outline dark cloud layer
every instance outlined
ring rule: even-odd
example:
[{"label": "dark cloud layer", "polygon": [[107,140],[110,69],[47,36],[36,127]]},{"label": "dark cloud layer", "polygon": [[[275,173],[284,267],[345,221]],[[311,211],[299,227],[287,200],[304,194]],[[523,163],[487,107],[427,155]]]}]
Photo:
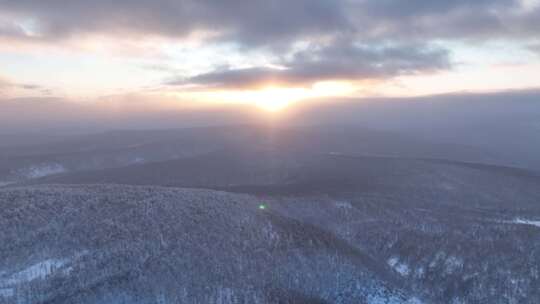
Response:
[{"label": "dark cloud layer", "polygon": [[23,18],[27,18],[37,21],[40,36],[49,39],[54,39],[92,32],[150,34],[177,37],[182,37],[196,31],[213,32],[221,39],[256,45],[272,43],[296,38],[300,36],[341,31],[350,27],[341,6],[330,0],[298,0],[294,1],[276,0],[232,0],[228,1],[214,0],[184,0],[180,1],[164,0],[143,0],[121,1],[97,0],[93,1],[79,0],[68,1],[62,0],[41,1],[37,0],[0,0],[0,11],[5,11]]},{"label": "dark cloud layer", "polygon": [[447,53],[443,50],[414,46],[376,47],[353,44],[349,42],[337,41],[329,46],[309,48],[295,53],[289,58],[283,59],[281,63],[283,69],[262,67],[242,69],[233,69],[227,68],[195,76],[190,78],[173,80],[168,84],[185,85],[200,85],[206,87],[235,88],[243,87],[247,88],[264,85],[284,83],[299,85],[310,85],[318,81],[331,80],[356,80],[375,79],[391,77],[398,75],[432,71],[449,68],[450,64]]},{"label": "dark cloud layer", "polygon": [[[525,9],[521,0],[256,0],[140,0],[121,1],[100,0],[0,0],[0,37],[6,37],[57,43],[62,40],[88,34],[95,34],[124,37],[146,35],[183,39],[195,33],[207,33],[205,42],[212,44],[226,43],[235,45],[243,49],[262,50],[277,58],[276,63],[285,69],[273,69],[261,66],[248,69],[227,68],[189,78],[176,79],[168,84],[194,84],[225,87],[251,86],[267,82],[287,82],[307,84],[320,80],[337,79],[370,79],[437,70],[451,67],[446,51],[433,49],[433,42],[443,39],[481,42],[490,39],[506,39],[529,43],[540,35],[540,7]],[[299,42],[307,42],[314,47],[301,51],[293,48]],[[294,54],[292,58],[282,58],[283,53]]]},{"label": "dark cloud layer", "polygon": [[0,11],[22,19],[35,21],[38,33],[49,40],[91,32],[105,33],[126,32],[181,37],[196,31],[210,31],[216,33],[218,38],[246,45],[270,45],[320,34],[353,33],[360,37],[364,36],[377,37],[421,34],[427,36],[474,36],[480,34],[487,36],[505,35],[514,30],[531,35],[539,33],[538,23],[539,9],[526,12],[520,9],[522,1],[516,0],[370,0],[228,0],[143,0],[121,1],[97,0],[92,1],[80,0],[0,0]]},{"label": "dark cloud layer", "polygon": [[437,16],[442,19],[448,18],[460,12],[469,12],[481,16],[489,15],[496,16],[499,11],[503,11],[512,8],[519,8],[519,1],[513,0],[477,0],[473,1],[467,0],[410,0],[406,1],[400,0],[378,0],[376,1],[356,1],[357,5],[362,8],[365,14],[375,18],[387,20],[391,19],[396,20],[415,19],[430,16]]}]

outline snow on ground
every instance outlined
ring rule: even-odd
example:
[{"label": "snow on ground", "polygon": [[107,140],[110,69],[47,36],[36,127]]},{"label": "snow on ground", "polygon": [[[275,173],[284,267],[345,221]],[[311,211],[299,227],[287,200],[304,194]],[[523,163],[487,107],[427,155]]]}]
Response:
[{"label": "snow on ground", "polygon": [[402,276],[407,276],[410,274],[410,270],[409,266],[405,263],[400,263],[399,259],[395,257],[391,257],[386,263]]},{"label": "snow on ground", "polygon": [[266,223],[262,228],[263,235],[265,236],[268,241],[273,243],[275,242],[279,242],[280,238],[279,234],[273,227],[271,223]]},{"label": "snow on ground", "polygon": [[344,155],[344,153],[338,152],[329,152],[328,155],[335,156],[340,156]]},{"label": "snow on ground", "polygon": [[352,206],[350,202],[346,201],[337,201],[339,202],[335,202],[335,204],[336,208],[341,209],[352,209]]},{"label": "snow on ground", "polygon": [[451,256],[446,259],[444,264],[445,266],[445,270],[446,274],[452,274],[459,270],[463,268],[464,261],[460,258],[453,256]]},{"label": "snow on ground", "polygon": [[457,297],[453,299],[451,303],[452,304],[466,304],[463,300]]},{"label": "snow on ground", "polygon": [[132,164],[141,164],[145,163],[145,158],[141,157],[137,157],[133,158],[129,163]]},{"label": "snow on ground", "polygon": [[444,261],[446,255],[444,252],[440,251],[438,251],[433,260],[429,263],[429,268],[433,268],[437,266],[440,262]]},{"label": "snow on ground", "polygon": [[425,268],[422,266],[421,266],[417,268],[415,272],[415,277],[418,279],[423,279],[425,275]]},{"label": "snow on ground", "polygon": [[17,172],[28,178],[38,178],[56,174],[63,173],[67,171],[65,167],[60,164],[56,163],[50,163],[46,164],[42,164],[33,166],[27,168],[21,169]]},{"label": "snow on ground", "polygon": [[448,182],[443,182],[440,184],[440,188],[444,190],[451,191],[456,190],[456,187],[450,183]]},{"label": "snow on ground", "polygon": [[395,267],[395,270],[403,276],[408,276],[410,272],[408,265],[401,263]]},{"label": "snow on ground", "polygon": [[0,297],[8,298],[9,297],[13,297],[14,295],[14,290],[11,288],[0,288]]},{"label": "snow on ground", "polygon": [[417,298],[412,298],[408,299],[405,303],[402,299],[395,297],[390,297],[390,298],[386,295],[379,294],[375,293],[374,295],[369,295],[367,301],[368,304],[422,304],[424,303]]},{"label": "snow on ground", "polygon": [[49,259],[33,265],[25,269],[13,274],[6,278],[0,278],[0,287],[5,286],[11,286],[20,284],[26,282],[32,281],[36,279],[43,279],[50,275],[64,266],[70,260]]},{"label": "snow on ground", "polygon": [[535,226],[540,228],[540,221],[527,220],[518,218],[513,221],[512,222],[512,223],[517,224],[530,225]]}]

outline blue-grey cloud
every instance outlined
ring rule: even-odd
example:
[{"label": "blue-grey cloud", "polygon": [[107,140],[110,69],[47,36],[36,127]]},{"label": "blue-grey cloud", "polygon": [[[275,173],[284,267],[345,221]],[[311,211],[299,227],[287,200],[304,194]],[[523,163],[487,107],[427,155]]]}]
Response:
[{"label": "blue-grey cloud", "polygon": [[531,44],[533,45],[529,45],[528,49],[532,52],[538,55],[539,57],[540,55],[540,44]]},{"label": "blue-grey cloud", "polygon": [[490,39],[522,39],[533,38],[540,34],[540,27],[538,27],[538,17],[540,17],[540,7],[531,9],[524,6],[524,1],[518,0],[480,0],[476,1],[460,0],[412,0],[408,1],[396,0],[383,0],[375,1],[363,0],[355,1],[356,5],[354,11],[356,15],[357,26],[364,29],[363,35],[370,37],[380,37],[409,40],[414,39],[474,39],[479,42]]},{"label": "blue-grey cloud", "polygon": [[442,16],[447,15],[455,11],[462,11],[466,10],[481,13],[481,11],[490,10],[501,8],[515,7],[519,7],[519,1],[511,0],[477,0],[473,1],[467,0],[410,0],[406,1],[400,0],[379,0],[375,1],[357,1],[370,15],[387,18],[400,18],[398,19],[413,17],[415,18],[428,15],[437,15]]},{"label": "blue-grey cloud", "polygon": [[[447,51],[431,48],[432,42],[443,40],[472,40],[479,43],[491,39],[509,39],[527,43],[540,36],[540,7],[524,9],[522,0],[294,0],[138,0],[122,1],[100,0],[0,0],[0,32],[0,36],[60,43],[64,39],[90,34],[115,36],[148,35],[182,39],[200,31],[212,33],[206,42],[210,44],[220,43],[233,44],[246,49],[264,50],[275,65],[282,65],[284,69],[257,67],[246,69],[226,68],[188,78],[173,79],[169,84],[194,84],[225,87],[251,86],[269,82],[283,82],[307,85],[320,80],[337,79],[374,79],[450,68],[451,64]],[[298,42],[314,45],[311,49],[297,51]],[[282,54],[295,54],[285,59]]]},{"label": "blue-grey cloud", "polygon": [[[503,37],[519,34],[532,36],[540,34],[539,24],[540,8],[525,12],[519,9],[524,1],[518,0],[354,0],[297,0],[293,1],[279,0],[141,0],[121,1],[99,0],[90,1],[84,0],[0,0],[0,12],[19,20],[34,30],[41,39],[57,39],[75,36],[82,33],[131,34],[148,34],[175,37],[184,37],[196,31],[208,31],[216,34],[212,37],[220,41],[237,43],[243,46],[271,46],[287,44],[298,39],[306,39],[320,35],[341,35],[346,33],[357,38],[400,39],[410,39],[414,37],[432,38]],[[14,27],[10,33],[24,35],[27,31],[21,31]]]},{"label": "blue-grey cloud", "polygon": [[333,80],[361,80],[387,78],[399,75],[435,71],[449,68],[451,65],[448,54],[445,50],[431,48],[424,46],[405,46],[381,47],[360,45],[339,40],[330,45],[310,48],[297,52],[280,62],[281,68],[258,67],[241,69],[225,68],[188,78],[180,78],[167,82],[172,85],[197,85],[205,87],[236,88],[246,88],[272,84],[281,84],[310,85],[318,81]]},{"label": "blue-grey cloud", "polygon": [[37,0],[0,0],[0,10],[17,16],[22,20],[33,20],[38,33],[42,38],[53,39],[94,32],[113,34],[118,33],[149,34],[176,37],[182,37],[197,31],[207,31],[215,33],[219,39],[255,45],[286,41],[300,36],[324,33],[333,33],[347,29],[350,25],[343,11],[343,7],[332,0],[298,0],[294,1],[276,0],[269,1],[265,0],[183,0],[179,1],[163,0],[143,0],[121,1],[97,0],[93,1],[79,0],[66,1],[62,0],[41,1]]}]

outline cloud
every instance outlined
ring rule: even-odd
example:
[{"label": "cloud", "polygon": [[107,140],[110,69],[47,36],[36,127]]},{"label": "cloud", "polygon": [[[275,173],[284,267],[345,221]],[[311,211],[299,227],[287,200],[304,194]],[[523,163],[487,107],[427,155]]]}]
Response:
[{"label": "cloud", "polygon": [[471,10],[477,13],[482,10],[488,10],[492,9],[519,6],[519,1],[511,0],[478,0],[474,1],[466,0],[410,0],[406,1],[394,0],[378,0],[376,1],[358,1],[359,4],[366,10],[368,14],[381,18],[397,18],[401,19],[408,18],[416,18],[428,15],[438,15],[442,16],[447,15],[455,11]]},{"label": "cloud", "polygon": [[310,46],[303,50],[295,52],[290,56],[282,59],[278,64],[283,68],[267,67],[258,67],[238,69],[230,68],[224,68],[187,78],[178,78],[166,83],[170,85],[193,85],[207,87],[216,87],[228,89],[235,88],[251,88],[270,84],[275,85],[284,84],[302,86],[308,86],[320,81],[339,80],[351,80],[358,81],[389,78],[400,75],[435,71],[449,68],[451,65],[448,54],[445,50],[430,48],[426,46],[405,45],[382,47],[363,45],[357,45],[351,42],[337,40],[326,46]]},{"label": "cloud", "polygon": [[5,96],[9,95],[14,92],[21,92],[40,95],[50,95],[51,93],[50,89],[39,85],[26,83],[18,83],[1,76],[0,77],[0,95]]},{"label": "cloud", "polygon": [[184,0],[180,1],[158,0],[113,1],[103,0],[88,1],[84,0],[63,1],[59,0],[44,1],[34,0],[20,0],[16,1],[0,0],[0,11],[8,12],[15,20],[26,24],[39,38],[56,39],[91,33],[100,33],[117,34],[122,33],[156,35],[175,37],[185,37],[197,32],[214,33],[219,39],[257,45],[265,44],[269,41],[279,41],[291,39],[303,35],[331,33],[348,28],[348,22],[340,5],[333,1],[325,0],[299,0],[295,1],[277,0],[272,1],[260,0],[233,0],[229,1],[211,0]]},{"label": "cloud", "polygon": [[5,22],[0,21],[0,37],[22,37],[26,35],[22,27],[16,24],[14,24],[10,22]]},{"label": "cloud", "polygon": [[540,44],[531,44],[533,45],[529,45],[528,48],[530,51],[538,55],[539,57],[540,55]]},{"label": "cloud", "polygon": [[540,8],[536,6],[530,6],[526,0],[480,0],[476,1],[460,0],[412,0],[408,1],[392,0],[379,0],[377,1],[356,1],[354,12],[357,21],[356,28],[363,28],[363,37],[382,37],[394,39],[459,39],[474,39],[478,42],[493,39],[531,39],[540,34],[538,19],[540,15]]},{"label": "cloud", "polygon": [[286,45],[292,41],[324,35],[354,34],[358,37],[397,38],[420,36],[437,38],[446,37],[462,38],[467,37],[499,37],[518,33],[531,36],[539,34],[538,21],[539,7],[528,7],[523,0],[409,0],[297,0],[293,1],[279,0],[177,0],[143,0],[121,1],[97,0],[93,1],[79,0],[64,1],[60,0],[0,0],[0,10],[11,25],[9,30],[0,31],[15,35],[27,36],[31,34],[42,39],[53,40],[94,33],[112,35],[153,35],[177,38],[183,38],[199,33],[206,33],[205,37],[218,41],[238,44],[249,47]]},{"label": "cloud", "polygon": [[[528,45],[540,36],[540,8],[527,0],[297,0],[138,0],[122,1],[100,0],[0,0],[0,47],[19,45],[15,42],[32,43],[66,48],[78,42],[89,52],[119,52],[123,58],[131,51],[138,60],[144,57],[149,72],[173,74],[183,71],[184,75],[166,80],[167,84],[228,88],[247,88],[271,83],[307,86],[318,81],[342,79],[361,81],[388,79],[396,76],[437,71],[450,68],[452,64],[450,50],[436,49],[432,45],[448,45],[454,40],[478,43],[491,40],[501,41],[518,41],[520,45]],[[202,68],[205,72],[171,68],[158,65],[157,56],[173,55],[175,61],[180,42],[195,41],[193,49],[232,50],[241,60],[228,59],[216,53]],[[231,65],[225,68],[216,67],[224,62]],[[164,41],[174,41],[167,48]],[[137,46],[140,41],[151,42]],[[299,44],[310,47],[298,49]]]},{"label": "cloud", "polygon": [[33,84],[19,84],[21,85],[16,85],[19,87],[23,89],[30,90],[41,90],[42,88],[41,86]]}]

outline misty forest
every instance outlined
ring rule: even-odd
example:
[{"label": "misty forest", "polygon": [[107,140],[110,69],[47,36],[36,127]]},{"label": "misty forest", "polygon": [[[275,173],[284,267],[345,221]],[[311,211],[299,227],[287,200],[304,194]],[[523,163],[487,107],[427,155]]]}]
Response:
[{"label": "misty forest", "polygon": [[[388,103],[410,102],[399,126],[391,116],[397,104],[388,104],[390,111],[380,107],[382,100],[364,110],[347,103],[320,125],[319,109],[298,111],[294,120],[303,124],[235,124],[172,129],[99,131],[86,135],[42,136],[38,145],[32,135],[4,136],[0,168],[1,191],[0,234],[0,302],[5,303],[534,303],[540,298],[540,139],[535,121],[540,115],[537,94],[510,96],[520,100],[519,109],[501,115],[507,96],[461,96],[442,101],[431,112],[447,111],[447,103],[454,105],[443,125],[417,119],[427,101],[384,101]],[[467,112],[457,106],[462,99],[476,104],[479,112]],[[474,128],[458,118],[467,115],[476,115]],[[372,122],[360,113],[367,111],[379,117]],[[343,121],[348,113],[356,113],[357,122]],[[520,124],[504,123],[512,119],[520,120]],[[430,126],[432,134],[423,133]],[[454,135],[463,141],[450,140]],[[505,132],[492,132],[496,127]]]}]

